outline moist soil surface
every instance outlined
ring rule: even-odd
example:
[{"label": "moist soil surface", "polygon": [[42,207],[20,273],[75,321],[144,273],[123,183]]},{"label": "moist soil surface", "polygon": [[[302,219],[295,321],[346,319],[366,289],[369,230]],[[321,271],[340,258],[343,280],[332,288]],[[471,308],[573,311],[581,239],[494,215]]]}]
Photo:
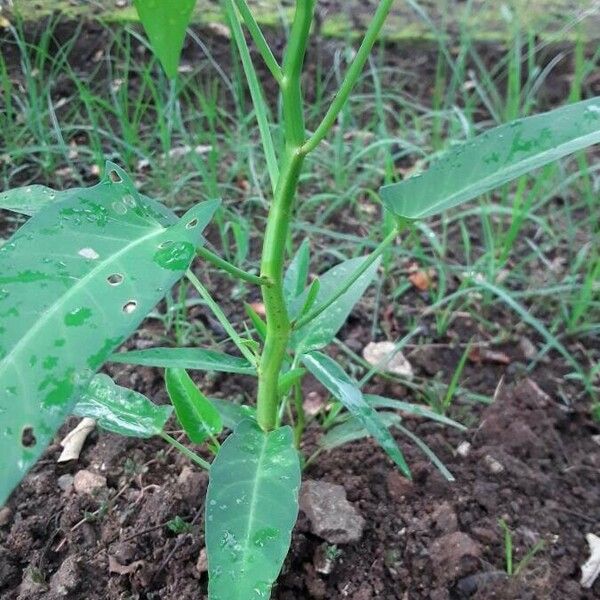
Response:
[{"label": "moist soil surface", "polygon": [[[302,512],[294,532],[291,550],[273,594],[274,600],[329,599],[371,600],[523,599],[590,599],[600,597],[600,582],[588,591],[579,586],[580,566],[589,557],[585,534],[600,531],[598,472],[600,468],[600,427],[589,415],[589,398],[583,395],[569,406],[561,398],[568,385],[564,361],[549,354],[526,374],[525,344],[514,316],[492,308],[485,315],[510,334],[505,344],[492,348],[496,355],[483,353],[468,362],[462,380],[469,389],[494,398],[492,405],[456,404],[450,415],[471,427],[464,433],[407,416],[404,424],[436,452],[456,479],[449,484],[414,445],[398,438],[414,473],[413,483],[402,477],[374,442],[362,440],[320,455],[305,469],[305,478],[342,484],[350,501],[366,521],[360,542],[324,548],[324,540],[311,533],[311,524]],[[206,598],[207,578],[204,558],[203,515],[207,476],[159,440],[136,440],[96,431],[90,435],[78,461],[58,465],[59,439],[76,425],[77,419],[70,419],[0,513],[0,597],[5,600],[103,599],[182,600]],[[417,376],[450,379],[468,341],[483,333],[463,314],[444,335],[436,336],[432,317],[423,317],[424,345],[406,350]],[[118,383],[132,387],[161,403],[167,402],[159,370],[119,366],[106,369]],[[229,398],[253,398],[253,380],[209,374],[200,381],[207,394]],[[339,337],[357,353],[370,341],[369,297],[357,308]],[[106,478],[94,493],[76,492],[72,478],[84,469]],[[412,400],[407,389],[396,383],[373,383],[366,391]],[[508,576],[501,519],[511,529],[516,574]],[[129,346],[146,347],[163,334],[147,323]],[[404,328],[395,321],[406,306],[398,306],[379,315],[396,337]],[[308,428],[302,449],[306,457],[315,450],[321,433],[315,425]],[[190,317],[215,326],[203,309],[194,308]],[[415,291],[404,305],[423,306],[422,295]],[[0,221],[3,238],[15,227],[14,220]],[[227,282],[215,279],[221,297],[229,298]],[[314,381],[306,381],[306,397],[319,391]],[[177,516],[189,524],[185,527],[169,527]],[[533,547],[538,551],[518,566]],[[323,554],[333,562],[324,570]]]},{"label": "moist soil surface", "polygon": [[[302,512],[295,530],[291,550],[273,596],[276,600],[325,599],[512,599],[597,599],[600,587],[586,591],[579,584],[580,566],[588,557],[584,534],[599,530],[598,475],[600,464],[599,428],[586,413],[567,409],[536,382],[536,374],[497,386],[494,403],[473,412],[477,425],[464,433],[407,417],[406,425],[432,447],[457,479],[451,484],[412,446],[399,439],[415,474],[412,483],[400,475],[378,447],[366,439],[321,455],[306,469],[305,478],[339,483],[366,522],[361,542],[339,546],[330,573],[322,575],[324,541],[311,533],[310,523]],[[78,462],[57,464],[60,447],[56,442],[19,487],[0,516],[0,596],[6,600],[97,599],[152,598],[189,600],[206,597],[207,577],[203,563],[203,502],[208,476],[155,440],[139,441],[97,431],[91,435]],[[157,370],[122,368],[112,371],[113,376],[160,401],[166,401]],[[513,532],[514,568],[532,547],[544,544],[514,577],[507,576],[501,518]],[[91,494],[73,491],[73,475],[84,469],[103,475],[107,483]],[[214,379],[212,392],[230,396],[243,388],[243,380],[231,381]],[[498,367],[478,367],[481,383],[498,381]],[[192,524],[184,531],[174,532],[166,525],[178,516]],[[313,451],[319,432],[311,427],[302,450]],[[396,393],[388,385],[372,388],[375,392]],[[63,435],[77,422],[73,418],[60,430]]]}]

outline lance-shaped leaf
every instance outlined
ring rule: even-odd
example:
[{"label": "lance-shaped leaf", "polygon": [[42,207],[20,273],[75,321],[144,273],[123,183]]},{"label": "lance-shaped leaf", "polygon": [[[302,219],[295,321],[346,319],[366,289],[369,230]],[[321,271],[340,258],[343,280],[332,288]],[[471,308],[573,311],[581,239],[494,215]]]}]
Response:
[{"label": "lance-shaped leaf", "polygon": [[256,375],[256,369],[246,360],[242,358],[215,351],[199,348],[152,348],[141,350],[113,354],[110,358],[111,362],[123,363],[162,368],[178,368],[191,370],[214,371],[250,375]]},{"label": "lance-shaped leaf", "polygon": [[284,294],[287,306],[290,308],[293,300],[303,292],[308,278],[310,257],[310,248],[308,239],[304,239],[294,256],[285,273],[283,286],[284,290]]},{"label": "lance-shaped leaf", "polygon": [[[307,352],[321,348],[330,343],[346,321],[353,308],[363,295],[376,276],[380,261],[376,260],[350,287],[350,288],[317,317],[293,333],[291,344],[294,349],[299,349],[303,352]],[[332,299],[368,257],[360,257],[347,260],[337,265],[319,277],[320,284],[316,296],[312,301],[312,306],[315,310]],[[292,319],[298,317],[304,306],[311,291],[310,285],[303,293],[290,303],[290,315]]]},{"label": "lance-shaped leaf", "polygon": [[223,444],[211,468],[206,503],[206,539],[209,573],[209,600],[238,600],[265,599],[269,597],[271,587],[280,571],[291,541],[291,533],[298,514],[298,494],[300,483],[300,462],[293,441],[293,433],[289,425],[265,434],[254,421],[247,420],[242,422]]},{"label": "lance-shaped leaf", "polygon": [[210,401],[215,407],[219,413],[224,427],[233,430],[244,420],[256,420],[256,408],[251,406],[238,404],[228,400],[217,398],[210,398]]},{"label": "lance-shaped leaf", "polygon": [[107,178],[99,185],[57,204],[51,204],[31,218],[0,250],[0,414],[2,418],[0,429],[0,504],[39,456],[96,371],[119,344],[125,340],[187,269],[201,240],[201,232],[219,203],[208,202],[197,205],[169,229],[162,225],[152,209],[147,207],[124,172],[113,165]]},{"label": "lance-shaped leaf", "polygon": [[160,434],[172,411],[172,407],[156,405],[145,396],[133,390],[119,386],[113,382],[111,378],[104,374],[98,374],[91,381],[88,387],[77,402],[73,410],[73,414],[83,417],[87,417],[95,419],[100,427],[111,432],[130,437],[148,438]]},{"label": "lance-shaped leaf", "polygon": [[153,50],[160,61],[168,77],[172,79],[176,77],[182,48],[187,28],[190,22],[196,0],[133,0],[143,26],[149,39]]},{"label": "lance-shaped leaf", "polygon": [[[319,446],[325,450],[331,450],[351,442],[366,438],[372,435],[357,418],[350,416],[348,419],[334,426],[326,432],[319,441]],[[378,413],[379,418],[385,427],[389,428],[400,424],[402,420],[400,416],[394,413],[383,411]]]},{"label": "lance-shaped leaf", "polygon": [[201,392],[185,370],[180,368],[170,368],[165,371],[165,379],[167,391],[175,410],[178,419],[190,440],[196,444],[201,444],[206,440],[219,434],[222,430],[223,426],[220,414],[207,397]]},{"label": "lance-shaped leaf", "polygon": [[390,432],[375,409],[366,401],[361,391],[351,379],[335,361],[326,355],[318,352],[313,352],[303,356],[302,361],[308,370],[326,389],[344,405],[347,409],[370,433],[394,462],[407,477],[411,477],[410,470],[401,451]]},{"label": "lance-shaped leaf", "polygon": [[425,173],[402,182],[381,187],[380,193],[386,207],[397,216],[412,219],[424,218],[436,214],[494,189],[530,171],[596,143],[600,143],[600,96],[534,116],[520,119],[490,130],[466,142],[452,148],[433,163]]}]

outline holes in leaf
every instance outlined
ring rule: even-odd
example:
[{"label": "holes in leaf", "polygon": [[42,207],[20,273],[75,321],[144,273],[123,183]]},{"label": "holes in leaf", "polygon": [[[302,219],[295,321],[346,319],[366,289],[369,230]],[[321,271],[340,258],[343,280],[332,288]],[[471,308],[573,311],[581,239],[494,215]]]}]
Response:
[{"label": "holes in leaf", "polygon": [[114,170],[109,171],[109,176],[110,180],[114,183],[120,183],[123,181],[121,177],[117,171],[113,169]]},{"label": "holes in leaf", "polygon": [[123,215],[127,213],[127,207],[123,203],[119,201],[116,201],[112,203],[112,207],[115,212],[120,215]]},{"label": "holes in leaf", "polygon": [[123,274],[117,273],[113,273],[107,277],[107,281],[109,285],[113,286],[117,286],[121,284],[123,282],[124,278]]},{"label": "holes in leaf", "polygon": [[194,218],[186,224],[186,228],[189,229],[191,229],[197,226],[198,224],[198,219],[196,218]]},{"label": "holes in leaf", "polygon": [[130,300],[123,305],[122,309],[125,314],[130,314],[134,312],[137,308],[138,303],[134,300]]},{"label": "holes in leaf", "polygon": [[158,248],[162,249],[167,247],[173,244],[174,243],[173,240],[167,240],[159,244]]},{"label": "holes in leaf", "polygon": [[87,247],[89,248],[83,248],[79,250],[78,254],[84,258],[92,260],[95,260],[99,258],[99,254],[92,248]]},{"label": "holes in leaf", "polygon": [[21,439],[21,443],[23,447],[30,448],[34,447],[37,442],[36,438],[34,434],[34,429],[31,427],[25,427],[22,431]]}]

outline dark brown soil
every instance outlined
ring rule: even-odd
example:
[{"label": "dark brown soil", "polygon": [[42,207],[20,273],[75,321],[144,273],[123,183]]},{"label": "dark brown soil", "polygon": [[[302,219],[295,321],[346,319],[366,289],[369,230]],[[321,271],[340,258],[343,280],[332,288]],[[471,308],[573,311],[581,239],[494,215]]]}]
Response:
[{"label": "dark brown soil", "polygon": [[[464,434],[441,429],[431,424],[409,420],[409,426],[438,453],[457,479],[450,485],[414,448],[402,443],[416,476],[413,484],[402,478],[372,441],[357,442],[322,456],[306,470],[306,477],[340,483],[367,523],[361,543],[339,547],[341,553],[329,575],[318,575],[314,564],[323,541],[312,535],[302,514],[293,537],[292,549],[273,597],[278,600],[318,599],[430,599],[463,598],[520,600],[596,598],[600,588],[586,592],[578,585],[579,567],[587,557],[585,533],[598,530],[600,515],[597,502],[600,447],[592,438],[600,429],[583,413],[564,410],[531,379],[523,379],[502,389],[495,402],[480,413],[479,426]],[[205,597],[206,575],[198,570],[198,558],[203,547],[202,515],[207,476],[189,465],[184,457],[166,450],[160,441],[138,441],[95,432],[77,464],[57,465],[58,445],[53,445],[11,498],[0,532],[0,591],[3,599],[48,600],[62,597],[111,600],[126,598],[196,599]],[[544,546],[516,578],[505,576],[503,535],[498,522],[502,517],[514,533],[515,564],[540,540]],[[94,497],[75,493],[66,476],[85,468],[106,475],[108,485]],[[143,370],[118,376],[135,380],[137,389],[150,393],[160,382],[153,371]],[[190,532],[172,533],[165,524],[178,516],[194,524]],[[473,445],[465,458],[454,450],[465,440]],[[304,449],[312,448],[319,432],[310,430]]]}]

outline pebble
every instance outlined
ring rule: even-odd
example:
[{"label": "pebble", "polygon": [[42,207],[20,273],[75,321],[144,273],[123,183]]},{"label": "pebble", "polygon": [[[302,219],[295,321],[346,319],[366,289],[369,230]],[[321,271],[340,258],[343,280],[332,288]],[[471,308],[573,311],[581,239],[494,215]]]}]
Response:
[{"label": "pebble", "polygon": [[208,564],[207,553],[206,548],[201,548],[197,561],[196,566],[197,571],[202,574],[208,571]]},{"label": "pebble", "polygon": [[106,487],[107,483],[107,479],[102,475],[86,470],[80,470],[74,475],[73,485],[76,492],[80,494],[92,494],[98,490]]},{"label": "pebble", "polygon": [[57,480],[57,484],[59,488],[66,492],[70,491],[72,489],[74,481],[74,477],[69,474],[62,474]]},{"label": "pebble", "polygon": [[72,597],[72,592],[78,587],[80,580],[80,569],[75,555],[71,555],[66,558],[60,566],[58,570],[52,577],[50,583],[50,587],[55,596]]},{"label": "pebble", "polygon": [[457,531],[440,537],[433,541],[428,550],[433,566],[433,570],[436,576],[439,581],[448,582],[453,581],[468,574],[474,570],[479,566],[479,559],[483,553],[480,544],[478,543],[465,533]]},{"label": "pebble", "polygon": [[466,458],[469,454],[472,446],[470,442],[466,441],[462,441],[458,446],[456,449],[456,454],[462,458]]},{"label": "pebble", "polygon": [[13,514],[11,509],[7,506],[0,508],[0,527],[6,526],[7,525],[11,522]]},{"label": "pebble", "polygon": [[505,469],[503,465],[496,459],[488,454],[484,456],[483,461],[486,467],[490,473],[495,475],[502,473]]},{"label": "pebble", "polygon": [[332,544],[341,544],[358,541],[362,538],[365,521],[354,506],[347,500],[345,490],[342,486],[322,481],[308,480],[302,484],[299,503],[300,508],[309,520],[311,527],[311,532]]}]

